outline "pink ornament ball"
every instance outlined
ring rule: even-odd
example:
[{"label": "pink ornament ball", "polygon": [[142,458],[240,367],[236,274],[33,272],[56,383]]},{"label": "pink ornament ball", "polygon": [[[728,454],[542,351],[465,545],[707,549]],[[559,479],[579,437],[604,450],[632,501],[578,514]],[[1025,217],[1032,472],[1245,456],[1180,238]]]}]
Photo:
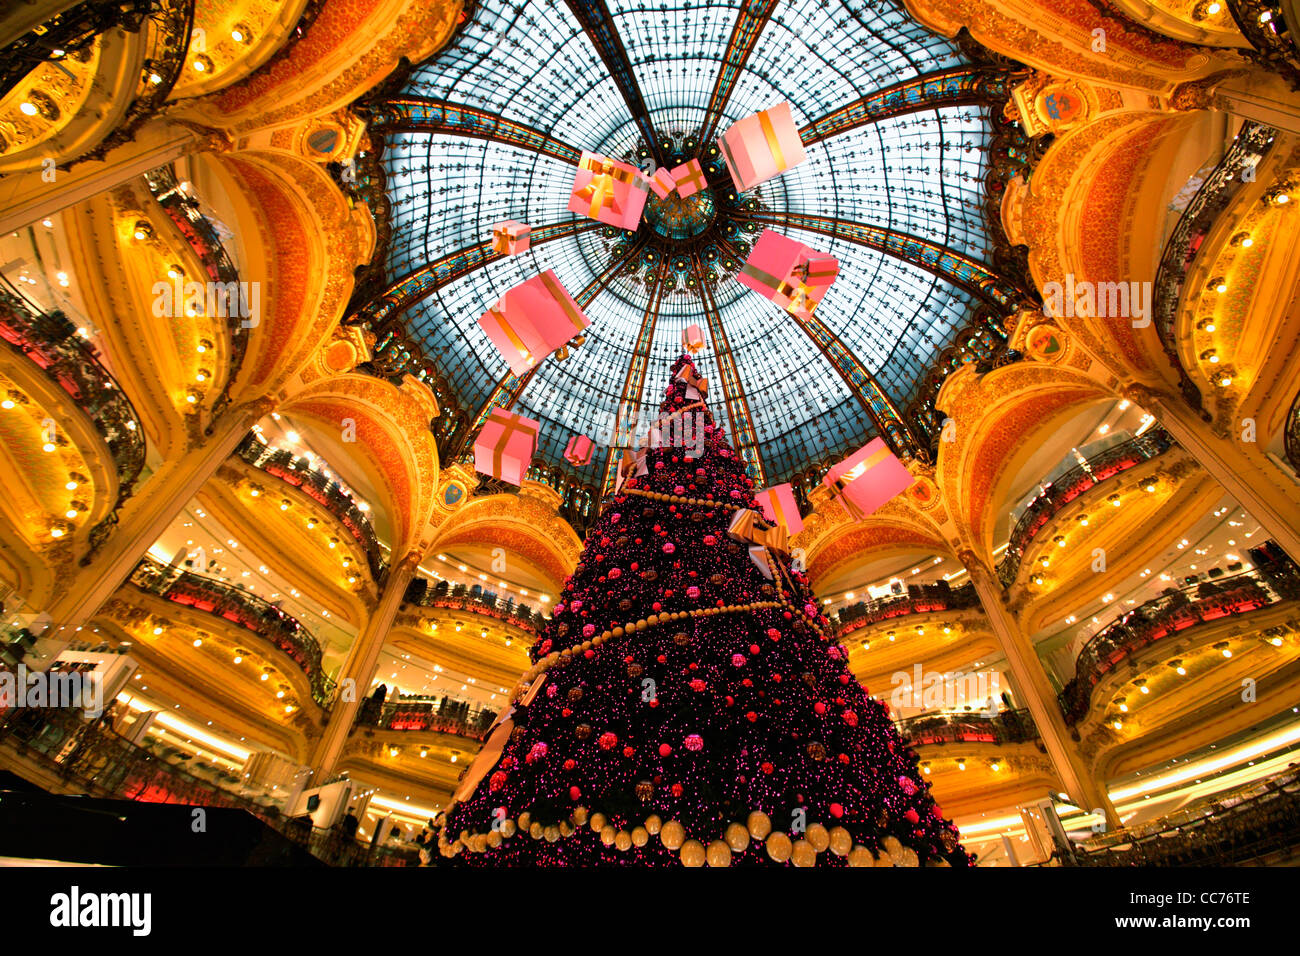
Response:
[{"label": "pink ornament ball", "polygon": [[617,746],[619,741],[617,735],[612,732],[605,732],[600,737],[598,741],[600,747],[605,750],[611,750]]},{"label": "pink ornament ball", "polygon": [[590,638],[597,632],[594,624],[589,623],[584,625],[582,631],[584,638]]},{"label": "pink ornament ball", "polygon": [[769,628],[767,631],[767,635],[770,639],[774,641],[778,641],[781,635],[779,631],[775,628]]},{"label": "pink ornament ball", "polygon": [[527,763],[535,763],[545,758],[548,750],[547,743],[539,741],[533,745],[525,759]]},{"label": "pink ornament ball", "polygon": [[689,751],[696,752],[702,749],[704,743],[702,737],[697,734],[691,734],[686,737],[684,741],[684,745]]},{"label": "pink ornament ball", "polygon": [[675,552],[676,548],[674,543],[670,542],[666,542],[662,548],[663,552],[667,554],[671,554]]},{"label": "pink ornament ball", "polygon": [[687,588],[687,596],[693,599],[700,597],[700,591],[699,587],[692,585]]},{"label": "pink ornament ball", "polygon": [[681,485],[675,485],[674,488],[673,493],[677,495],[683,495],[685,492],[685,487]]},{"label": "pink ornament ball", "polygon": [[507,774],[502,771],[496,771],[491,776],[489,780],[489,789],[493,792],[500,790],[505,785],[507,778]]},{"label": "pink ornament ball", "polygon": [[703,541],[706,546],[712,547],[717,544],[717,538],[713,535],[709,534],[704,537]]},{"label": "pink ornament ball", "polygon": [[735,667],[742,667],[746,663],[746,659],[744,655],[738,653],[732,655],[731,662]]}]

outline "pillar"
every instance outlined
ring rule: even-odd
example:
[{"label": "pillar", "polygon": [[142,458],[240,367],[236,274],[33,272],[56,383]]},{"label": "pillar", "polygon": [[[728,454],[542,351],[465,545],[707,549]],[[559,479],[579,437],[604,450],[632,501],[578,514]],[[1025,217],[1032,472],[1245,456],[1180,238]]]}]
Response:
[{"label": "pillar", "polygon": [[1118,828],[1120,820],[1103,786],[1093,778],[1075,746],[1059,706],[1056,693],[1034,647],[1005,603],[1001,585],[991,570],[967,548],[957,555],[969,572],[973,585],[1007,662],[1007,666],[1019,693],[1018,703],[1029,709],[1052,764],[1071,800],[1083,810],[1102,809],[1109,825]]},{"label": "pillar", "polygon": [[83,625],[127,579],[145,553],[177,517],[202,486],[231,455],[252,426],[269,410],[271,403],[264,400],[232,410],[217,421],[213,435],[200,446],[183,454],[159,468],[124,506],[119,522],[101,548],[62,590],[47,610],[55,628],[72,629]]},{"label": "pillar", "polygon": [[413,579],[422,557],[421,552],[411,551],[399,562],[392,565],[376,606],[348,653],[339,674],[340,688],[350,679],[353,693],[338,692],[329,715],[328,722],[311,758],[315,782],[327,780],[338,763],[361,704],[377,669],[379,656],[408,586]]},{"label": "pillar", "polygon": [[1294,560],[1300,562],[1300,503],[1297,499],[1298,488],[1289,476],[1262,456],[1262,445],[1260,459],[1247,455],[1237,433],[1230,431],[1222,436],[1178,398],[1140,386],[1131,386],[1122,390],[1125,396],[1154,415],[1176,440],[1264,529]]},{"label": "pillar", "polygon": [[69,169],[59,168],[53,171],[51,182],[41,168],[11,173],[0,184],[0,234],[12,232],[30,223],[43,219],[201,148],[204,144],[196,133],[187,128],[164,122],[147,123],[131,140],[110,151],[103,160],[79,161]]}]

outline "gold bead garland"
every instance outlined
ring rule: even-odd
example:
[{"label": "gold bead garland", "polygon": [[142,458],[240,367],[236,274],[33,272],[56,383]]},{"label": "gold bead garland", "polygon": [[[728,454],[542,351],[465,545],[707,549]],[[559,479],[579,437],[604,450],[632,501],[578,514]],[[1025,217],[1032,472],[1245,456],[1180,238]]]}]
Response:
[{"label": "gold bead garland", "polygon": [[[685,867],[729,867],[734,854],[743,853],[753,841],[760,844],[773,861],[801,867],[815,867],[818,857],[826,851],[844,858],[850,867],[918,867],[919,855],[893,836],[886,836],[878,856],[862,844],[854,844],[850,833],[840,825],[828,829],[821,823],[810,824],[801,839],[795,840],[782,831],[772,831],[770,818],[760,810],[749,813],[746,823],[732,822],[726,826],[723,836],[705,843],[688,835],[680,820],[664,821],[655,813],[630,831],[615,827],[604,814],[577,806],[566,821],[545,826],[531,818],[527,811],[519,814],[517,821],[508,819],[488,833],[471,834],[463,829],[456,841],[447,842],[445,824],[438,832],[439,853],[450,859],[461,852],[484,853],[497,848],[516,833],[552,843],[575,834],[585,822],[604,844],[621,852],[647,845],[652,836],[658,836],[663,845],[678,856]],[[950,867],[946,859],[928,861],[927,866]]]}]

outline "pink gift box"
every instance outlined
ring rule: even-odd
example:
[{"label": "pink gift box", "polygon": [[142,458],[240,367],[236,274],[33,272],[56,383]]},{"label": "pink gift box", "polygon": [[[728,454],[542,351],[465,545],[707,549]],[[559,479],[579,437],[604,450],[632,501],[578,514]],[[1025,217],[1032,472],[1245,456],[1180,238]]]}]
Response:
[{"label": "pink gift box", "polygon": [[770,299],[790,313],[803,318],[809,318],[838,274],[838,262],[835,258],[773,231],[764,229],[741,270],[735,277],[739,282]]},{"label": "pink gift box", "polygon": [[806,155],[797,129],[794,124],[789,102],[782,102],[768,109],[744,118],[733,124],[718,140],[726,164],[738,192],[743,192],[805,161]]},{"label": "pink gift box", "polygon": [[913,476],[897,457],[890,452],[883,439],[877,438],[849,457],[831,468],[823,482],[841,502],[852,519],[858,520],[872,513],[913,484]]},{"label": "pink gift box", "polygon": [[686,163],[671,170],[671,176],[675,183],[679,196],[686,198],[702,190],[707,186],[707,182],[698,159],[692,159]]},{"label": "pink gift box", "polygon": [[515,374],[522,374],[588,326],[591,322],[550,269],[507,291],[496,304],[480,318],[479,325],[492,341]]},{"label": "pink gift box", "polygon": [[536,451],[540,425],[538,421],[498,408],[493,408],[474,442],[474,459],[476,471],[517,486],[521,485]]},{"label": "pink gift box", "polygon": [[676,188],[675,180],[671,173],[665,168],[659,168],[653,175],[647,178],[648,187],[659,199],[666,199]]},{"label": "pink gift box", "polygon": [[592,460],[594,446],[591,438],[581,435],[574,435],[568,442],[564,451],[563,456],[568,462],[575,466],[585,466]]},{"label": "pink gift box", "polygon": [[638,168],[584,150],[579,163],[568,207],[570,211],[622,229],[634,230],[638,227],[649,189],[647,179]]},{"label": "pink gift box", "polygon": [[803,528],[803,523],[791,484],[785,483],[759,491],[755,496],[761,507],[764,515],[769,521],[781,525],[790,536],[798,534]]},{"label": "pink gift box", "polygon": [[692,324],[683,329],[681,335],[682,346],[684,350],[694,353],[703,348],[704,342],[703,334],[699,326]]},{"label": "pink gift box", "polygon": [[529,247],[531,230],[529,226],[513,220],[507,220],[493,225],[493,251],[505,255],[515,255],[525,252]]}]

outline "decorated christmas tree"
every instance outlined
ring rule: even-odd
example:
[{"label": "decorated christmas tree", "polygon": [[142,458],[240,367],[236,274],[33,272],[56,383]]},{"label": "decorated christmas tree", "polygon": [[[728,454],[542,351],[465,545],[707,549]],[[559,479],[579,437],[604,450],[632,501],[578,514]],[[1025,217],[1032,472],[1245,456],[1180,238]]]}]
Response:
[{"label": "decorated christmas tree", "polygon": [[471,865],[969,865],[956,831],[931,797],[914,752],[897,735],[884,704],[871,698],[849,671],[847,651],[834,638],[800,571],[792,568],[784,533],[763,520],[744,466],[701,399],[707,387],[685,354],[675,363],[657,429],[620,465],[621,482],[589,534],[583,552],[531,654],[533,662],[447,809],[438,844],[443,855]]}]

